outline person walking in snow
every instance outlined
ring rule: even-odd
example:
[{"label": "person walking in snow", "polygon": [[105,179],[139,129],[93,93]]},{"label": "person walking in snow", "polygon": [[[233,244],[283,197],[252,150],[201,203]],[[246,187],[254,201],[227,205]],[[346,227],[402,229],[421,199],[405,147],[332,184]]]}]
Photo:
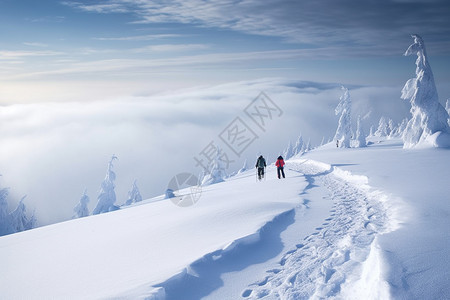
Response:
[{"label": "person walking in snow", "polygon": [[262,155],[260,155],[257,160],[255,167],[257,168],[258,175],[258,179],[261,180],[264,176],[264,172],[266,165],[266,161]]},{"label": "person walking in snow", "polygon": [[283,178],[285,178],[284,167],[285,163],[282,156],[279,156],[277,159],[276,163],[277,169],[278,178],[280,179],[281,175],[280,177],[281,174]]}]

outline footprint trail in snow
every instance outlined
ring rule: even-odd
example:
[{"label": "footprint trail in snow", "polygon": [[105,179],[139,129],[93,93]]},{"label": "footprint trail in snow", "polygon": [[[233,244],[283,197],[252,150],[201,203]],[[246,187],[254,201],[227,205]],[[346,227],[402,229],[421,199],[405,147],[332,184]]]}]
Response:
[{"label": "footprint trail in snow", "polygon": [[363,176],[357,176],[328,165],[308,160],[294,160],[287,165],[288,169],[303,174],[311,184],[305,189],[318,188],[324,188],[333,202],[333,206],[330,215],[316,231],[299,242],[295,248],[286,253],[275,268],[266,271],[266,275],[243,291],[241,295],[243,299],[296,299],[345,298],[358,295],[376,296],[387,295],[387,286],[382,282],[379,267],[380,261],[377,255],[376,240],[377,235],[388,231],[388,215],[383,203],[384,197],[381,193],[371,190],[367,184],[367,178]]}]

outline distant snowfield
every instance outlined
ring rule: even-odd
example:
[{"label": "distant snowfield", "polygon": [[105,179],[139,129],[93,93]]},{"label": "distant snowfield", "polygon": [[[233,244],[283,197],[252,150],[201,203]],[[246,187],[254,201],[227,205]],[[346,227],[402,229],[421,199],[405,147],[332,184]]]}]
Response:
[{"label": "distant snowfield", "polygon": [[226,182],[204,187],[200,201],[191,207],[181,208],[167,200],[151,199],[139,205],[118,211],[52,225],[0,238],[0,295],[2,299],[92,299],[111,298],[134,299],[279,299],[331,298],[360,299],[441,299],[450,297],[450,273],[448,269],[450,248],[449,150],[436,149],[404,150],[398,140],[388,140],[358,149],[336,149],[332,143],[286,163],[286,180],[277,180],[275,167],[268,167],[267,180],[256,182],[254,169],[231,178]]}]

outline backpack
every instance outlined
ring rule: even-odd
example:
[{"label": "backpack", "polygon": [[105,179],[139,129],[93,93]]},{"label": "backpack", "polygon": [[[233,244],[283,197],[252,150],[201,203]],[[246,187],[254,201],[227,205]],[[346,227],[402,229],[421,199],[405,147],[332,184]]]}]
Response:
[{"label": "backpack", "polygon": [[259,157],[258,159],[257,166],[258,164],[258,168],[264,168],[265,163],[265,159],[263,157]]}]

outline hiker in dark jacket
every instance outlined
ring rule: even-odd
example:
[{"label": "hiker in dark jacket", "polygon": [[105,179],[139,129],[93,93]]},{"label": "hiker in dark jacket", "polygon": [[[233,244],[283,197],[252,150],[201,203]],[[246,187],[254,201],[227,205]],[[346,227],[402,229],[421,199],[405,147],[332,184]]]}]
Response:
[{"label": "hiker in dark jacket", "polygon": [[277,172],[279,180],[280,178],[280,173],[282,174],[283,178],[285,178],[284,169],[284,167],[285,163],[282,156],[279,156],[277,159],[275,166],[276,165],[277,167]]},{"label": "hiker in dark jacket", "polygon": [[257,168],[258,172],[258,179],[261,180],[264,176],[264,170],[266,166],[266,161],[262,155],[260,155],[257,160],[255,167]]}]

